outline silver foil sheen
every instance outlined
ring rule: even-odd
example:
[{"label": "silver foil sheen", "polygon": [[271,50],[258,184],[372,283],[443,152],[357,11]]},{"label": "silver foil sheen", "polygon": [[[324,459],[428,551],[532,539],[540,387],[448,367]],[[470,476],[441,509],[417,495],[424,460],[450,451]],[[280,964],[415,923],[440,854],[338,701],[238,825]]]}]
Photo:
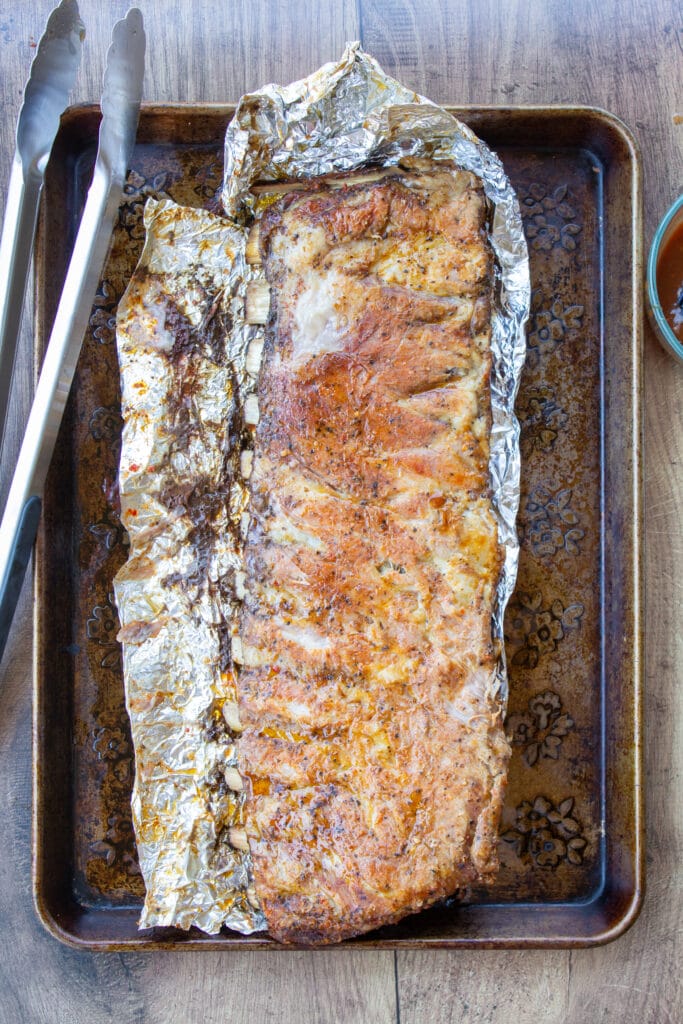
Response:
[{"label": "silver foil sheen", "polygon": [[[246,283],[258,274],[244,261],[248,222],[257,202],[250,188],[257,182],[310,178],[370,165],[389,167],[409,155],[451,162],[481,178],[493,211],[490,238],[498,264],[492,328],[492,426],[490,476],[504,558],[492,628],[501,650],[492,689],[503,706],[508,698],[502,618],[516,579],[519,549],[516,527],[520,472],[519,427],[513,409],[526,351],[525,330],[530,294],[528,255],[517,198],[497,156],[463,124],[439,107],[385,75],[377,63],[355,43],[348,46],[339,62],[326,65],[309,77],[285,87],[271,85],[242,98],[225,136],[224,218],[168,203],[147,205],[147,240],[141,263],[120,306],[118,332],[125,426],[121,462],[122,515],[131,535],[133,553],[147,542],[143,529],[151,526],[152,602],[129,560],[115,583],[122,628],[126,689],[136,751],[136,778],[133,809],[141,865],[148,892],[140,926],[195,924],[213,934],[224,925],[246,933],[266,927],[252,891],[250,855],[230,847],[228,825],[239,822],[240,794],[233,793],[228,806],[216,796],[216,771],[221,763],[236,766],[235,744],[220,740],[207,743],[203,726],[208,712],[227,692],[209,658],[197,658],[198,640],[211,652],[220,626],[236,635],[237,601],[217,600],[210,581],[188,595],[177,587],[164,591],[171,569],[183,573],[183,541],[190,528],[177,508],[171,516],[160,501],[159,464],[164,462],[181,477],[191,463],[164,449],[163,421],[169,400],[160,364],[156,371],[134,325],[142,304],[152,347],[165,344],[144,277],[151,268],[163,288],[197,325],[218,305],[229,309],[233,329],[225,341],[225,361],[232,369],[230,388],[221,367],[201,366],[199,376],[208,405],[227,416],[235,402],[241,411],[256,386],[258,363],[254,358],[264,331],[243,322]],[[228,580],[238,598],[241,549],[238,530],[218,541],[212,557],[212,576]],[[209,473],[218,471],[217,455],[226,441],[219,430],[201,429],[192,456]],[[248,501],[247,481],[235,472],[225,515],[244,530]],[[154,633],[167,601],[177,601],[174,628]],[[134,378],[142,373],[157,382],[149,400],[134,390]],[[127,638],[126,623],[149,622],[151,636]],[[182,701],[169,691],[168,675],[182,679]],[[161,770],[150,770],[149,750]],[[139,515],[125,519],[133,504]]]},{"label": "silver foil sheen", "polygon": [[[136,762],[132,807],[140,864],[147,890],[140,926],[197,926],[213,934],[224,924],[246,933],[265,927],[253,893],[250,854],[232,843],[232,829],[241,827],[244,797],[237,768],[239,721],[234,680],[223,656],[223,634],[233,632],[239,605],[234,581],[241,567],[240,522],[247,490],[235,480],[229,458],[232,424],[244,389],[245,370],[237,380],[234,366],[244,367],[253,330],[243,323],[243,289],[252,273],[244,261],[244,235],[225,217],[150,199],[145,208],[146,241],[142,256],[117,312],[117,333],[124,425],[119,475],[122,520],[130,535],[130,556],[113,581],[120,620],[127,707],[130,715]],[[212,512],[201,522],[190,499],[194,491],[212,501]]]}]

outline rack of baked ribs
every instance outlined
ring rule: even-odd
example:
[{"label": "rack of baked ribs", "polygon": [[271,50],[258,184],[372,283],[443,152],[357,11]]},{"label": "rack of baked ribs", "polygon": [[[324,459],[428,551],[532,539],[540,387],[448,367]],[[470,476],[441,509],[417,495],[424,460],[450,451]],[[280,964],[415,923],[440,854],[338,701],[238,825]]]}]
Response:
[{"label": "rack of baked ribs", "polygon": [[387,924],[496,875],[498,826],[509,750],[502,726],[502,704],[494,684],[497,653],[491,623],[502,558],[489,480],[492,259],[487,233],[488,205],[479,179],[450,166],[415,160],[406,168],[283,187],[280,198],[270,196],[249,240],[248,260],[260,264],[268,285],[251,285],[250,320],[267,319],[249,480],[250,520],[245,545],[245,594],[239,621],[240,770],[246,785],[245,829],[252,855],[255,887],[272,936],[283,942],[328,943]]}]

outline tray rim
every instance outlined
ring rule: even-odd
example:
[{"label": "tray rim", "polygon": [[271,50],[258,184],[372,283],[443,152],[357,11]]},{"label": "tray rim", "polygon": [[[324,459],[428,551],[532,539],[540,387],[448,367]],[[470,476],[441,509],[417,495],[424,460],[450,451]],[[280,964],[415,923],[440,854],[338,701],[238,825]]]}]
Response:
[{"label": "tray rim", "polygon": [[[472,104],[443,106],[460,119],[494,116],[512,123],[526,119],[586,119],[616,133],[625,147],[630,166],[630,251],[631,255],[630,404],[632,415],[632,468],[626,480],[633,510],[631,521],[633,533],[628,567],[633,581],[631,656],[633,687],[629,692],[633,748],[633,789],[626,794],[632,807],[634,828],[634,883],[612,921],[582,934],[562,934],[562,927],[553,935],[515,934],[515,927],[501,936],[462,935],[446,937],[359,937],[324,949],[364,948],[373,949],[461,949],[582,948],[605,944],[621,936],[633,925],[641,910],[645,891],[643,747],[643,585],[642,562],[643,425],[642,412],[643,298],[643,237],[642,166],[639,148],[631,129],[617,116],[600,107],[572,104],[532,104],[522,105]],[[181,949],[302,951],[302,946],[283,946],[264,936],[206,935],[193,928],[188,934],[178,929],[153,929],[154,934],[139,932],[125,938],[90,938],[75,932],[53,911],[43,885],[46,856],[43,832],[43,795],[40,778],[46,768],[44,750],[47,725],[43,711],[48,688],[45,671],[46,653],[41,644],[43,620],[47,609],[42,601],[45,571],[45,527],[42,519],[34,556],[32,768],[32,892],[37,916],[49,933],[71,948],[113,952]],[[605,878],[586,901],[548,903],[472,904],[477,915],[486,917],[489,913],[514,917],[542,914],[605,907],[608,894]],[[34,375],[37,379],[46,334],[43,243],[45,212],[42,204],[35,250],[34,304]],[[233,115],[235,103],[208,102],[144,103],[141,107],[141,123],[161,117]],[[82,118],[100,113],[98,104],[82,103],[69,106],[62,117],[60,131]],[[110,908],[81,910],[83,918],[92,913],[137,918],[138,909]],[[603,422],[600,443],[604,444],[605,428]],[[604,517],[600,535],[604,539]],[[464,904],[464,915],[471,909]]]}]

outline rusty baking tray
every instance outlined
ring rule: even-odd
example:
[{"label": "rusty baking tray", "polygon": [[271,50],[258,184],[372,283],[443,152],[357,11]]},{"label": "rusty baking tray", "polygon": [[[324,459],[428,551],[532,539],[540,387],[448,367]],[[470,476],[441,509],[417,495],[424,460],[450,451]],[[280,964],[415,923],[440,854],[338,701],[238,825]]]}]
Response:
[{"label": "rusty baking tray", "polygon": [[[526,365],[518,402],[523,458],[520,579],[507,614],[506,636],[511,682],[509,726],[514,748],[500,840],[501,870],[497,883],[464,906],[449,902],[349,944],[383,948],[438,947],[580,946],[604,942],[622,933],[638,914],[643,888],[641,721],[640,549],[641,196],[639,158],[630,132],[612,116],[589,108],[453,108],[502,157],[520,197],[531,254],[533,296]],[[217,210],[222,170],[222,141],[231,106],[143,107],[133,164],[111,253],[100,284],[48,483],[36,559],[34,886],[37,911],[49,931],[68,943],[93,949],[160,948],[235,949],[273,946],[267,938],[224,932],[216,937],[167,929],[138,932],[136,925],[143,889],[135,851],[129,806],[133,766],[111,581],[125,557],[125,536],[118,517],[116,479],[121,424],[114,334],[116,305],[143,245],[142,210],[147,196],[169,196],[182,203]],[[46,343],[95,152],[98,110],[80,106],[65,113],[47,176],[37,247],[36,352]]]}]

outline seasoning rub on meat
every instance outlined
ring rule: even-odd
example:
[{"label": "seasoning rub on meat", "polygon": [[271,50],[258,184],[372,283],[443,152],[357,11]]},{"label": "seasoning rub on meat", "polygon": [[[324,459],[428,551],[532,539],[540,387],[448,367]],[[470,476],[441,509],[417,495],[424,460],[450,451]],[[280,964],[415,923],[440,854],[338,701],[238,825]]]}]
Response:
[{"label": "seasoning rub on meat", "polygon": [[270,314],[258,387],[258,415],[249,480],[249,525],[244,549],[245,595],[237,625],[240,668],[237,687],[241,725],[237,761],[247,789],[244,811],[255,889],[271,935],[283,942],[328,943],[390,923],[474,883],[491,880],[497,868],[496,841],[509,752],[493,682],[496,657],[490,627],[501,558],[489,481],[492,261],[486,230],[487,203],[479,179],[449,166],[419,162],[373,181],[339,187],[320,183],[288,192],[264,211],[259,226],[260,257],[270,289]]}]

